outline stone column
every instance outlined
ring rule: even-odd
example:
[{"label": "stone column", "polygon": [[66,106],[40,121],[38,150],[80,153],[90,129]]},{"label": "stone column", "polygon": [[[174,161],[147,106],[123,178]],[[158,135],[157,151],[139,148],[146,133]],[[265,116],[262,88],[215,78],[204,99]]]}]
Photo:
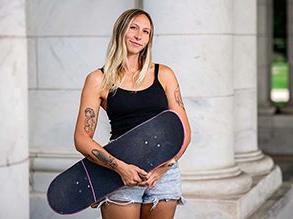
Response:
[{"label": "stone column", "polygon": [[[256,0],[243,1],[239,0],[220,0],[216,1],[196,0],[173,1],[169,0],[146,0],[143,5],[144,9],[150,12],[154,20],[155,28],[154,49],[154,61],[169,65],[175,72],[180,83],[186,110],[191,124],[192,134],[192,141],[180,162],[180,166],[183,182],[183,192],[187,200],[187,204],[176,212],[176,218],[220,218],[231,219],[246,218],[261,205],[280,184],[280,172],[278,168],[266,177],[252,183],[252,176],[242,171],[235,162],[234,151],[235,140],[241,140],[241,136],[236,137],[244,131],[245,143],[247,143],[247,135],[256,140],[256,82],[256,24],[250,24],[256,21]],[[257,148],[255,141],[248,149],[242,148],[245,156],[264,158]],[[244,118],[248,120],[244,125],[248,127],[248,134],[243,130],[243,126],[238,124],[239,120],[243,121]],[[241,69],[247,58],[248,67]],[[243,102],[248,104],[248,108],[241,107]],[[271,165],[269,158],[265,158],[267,164]],[[245,81],[238,76],[245,74]],[[253,116],[248,117],[246,110]],[[242,8],[241,14],[235,14]],[[232,85],[237,84],[236,90]],[[239,68],[235,74],[235,67]]]},{"label": "stone column", "polygon": [[[257,146],[257,99],[257,49],[257,1],[255,0],[244,1],[240,0],[234,0],[234,42],[233,56],[234,92],[235,96],[234,103],[234,115],[235,119],[234,124],[234,132],[235,136],[234,140],[235,150],[235,158],[242,170],[252,175],[265,174],[269,172],[273,166],[273,160],[267,156],[264,156]],[[244,7],[248,10],[243,10]]]},{"label": "stone column", "polygon": [[180,84],[192,130],[192,142],[180,161],[182,173],[184,194],[188,197],[210,197],[234,195],[248,191],[251,185],[251,178],[247,175],[242,173],[234,161],[233,136],[233,76],[231,60],[233,56],[232,49],[232,1],[221,0],[215,1],[195,0],[175,1],[165,0],[159,1],[149,0],[144,2],[144,9],[150,12],[154,20],[155,28],[154,51],[154,61],[169,65],[175,72]]},{"label": "stone column", "polygon": [[28,127],[27,104],[27,56],[25,2],[24,0],[0,0],[0,77],[0,122],[1,126],[0,135],[0,180],[1,184],[0,189],[0,218],[29,219],[29,201],[28,156]]},{"label": "stone column", "polygon": [[288,54],[289,74],[289,101],[287,106],[283,109],[282,108],[282,112],[293,114],[293,0],[287,0],[287,36]]},{"label": "stone column", "polygon": [[272,18],[273,14],[272,13],[272,0],[257,0],[257,68],[257,88],[258,112],[261,114],[273,114],[276,109],[271,103],[270,92],[271,94],[271,68],[273,47],[272,41],[273,35],[272,28],[273,30]]},{"label": "stone column", "polygon": [[[64,218],[53,211],[48,205],[46,194],[49,185],[55,176],[69,167],[83,156],[75,150],[73,136],[76,118],[78,111],[81,91],[86,75],[104,64],[107,45],[110,38],[113,25],[115,21],[122,12],[130,8],[139,7],[139,0],[126,0],[120,1],[114,0],[92,1],[77,0],[63,1],[41,0],[43,1],[27,0],[27,29],[29,52],[29,128],[29,142],[31,170],[30,175],[31,188],[30,195],[30,218],[35,219]],[[107,115],[104,111],[100,110],[95,140],[103,145],[108,142],[110,129]],[[78,218],[98,218],[100,212],[89,208],[84,211],[70,216],[71,219]]]}]

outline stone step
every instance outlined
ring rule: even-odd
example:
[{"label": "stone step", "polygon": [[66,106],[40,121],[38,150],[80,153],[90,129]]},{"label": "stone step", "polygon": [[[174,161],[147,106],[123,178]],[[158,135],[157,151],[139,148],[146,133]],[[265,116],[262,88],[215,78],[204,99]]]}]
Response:
[{"label": "stone step", "polygon": [[250,215],[249,219],[289,219],[293,218],[293,186],[292,182],[284,182],[280,188],[275,192],[273,194],[261,207],[257,209],[255,213],[251,216]]}]

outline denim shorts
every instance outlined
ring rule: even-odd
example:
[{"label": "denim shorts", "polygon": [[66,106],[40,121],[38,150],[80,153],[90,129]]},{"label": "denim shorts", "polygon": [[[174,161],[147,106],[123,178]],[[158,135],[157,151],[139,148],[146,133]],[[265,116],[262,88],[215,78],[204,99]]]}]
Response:
[{"label": "denim shorts", "polygon": [[143,186],[125,186],[115,191],[106,197],[99,203],[98,208],[105,203],[114,203],[120,205],[125,205],[135,203],[139,203],[144,204],[151,203],[153,204],[152,209],[155,208],[159,201],[162,200],[168,201],[169,200],[177,200],[177,204],[183,205],[185,201],[182,195],[182,185],[180,172],[178,164],[178,160],[175,164],[173,164],[169,170],[163,174],[154,187],[150,188],[146,186],[142,187]]}]

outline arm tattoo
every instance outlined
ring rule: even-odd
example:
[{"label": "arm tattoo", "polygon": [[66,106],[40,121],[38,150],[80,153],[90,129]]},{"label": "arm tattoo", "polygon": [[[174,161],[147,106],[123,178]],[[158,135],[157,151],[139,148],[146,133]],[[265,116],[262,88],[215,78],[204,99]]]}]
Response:
[{"label": "arm tattoo", "polygon": [[178,84],[177,87],[174,92],[175,99],[178,105],[184,109],[185,110],[183,102],[180,91],[179,86]]},{"label": "arm tattoo", "polygon": [[95,113],[93,109],[91,108],[86,108],[85,111],[85,117],[84,130],[89,134],[93,133],[95,129],[96,124],[95,117]]},{"label": "arm tattoo", "polygon": [[97,150],[98,149],[94,149],[91,151],[92,153],[95,157],[96,158],[101,161],[105,164],[109,166],[113,169],[115,169],[117,167],[117,163],[116,163],[114,158],[110,156],[108,157],[105,156],[102,152]]},{"label": "arm tattoo", "polygon": [[87,159],[93,162],[95,162],[95,161],[88,153],[86,156]]}]

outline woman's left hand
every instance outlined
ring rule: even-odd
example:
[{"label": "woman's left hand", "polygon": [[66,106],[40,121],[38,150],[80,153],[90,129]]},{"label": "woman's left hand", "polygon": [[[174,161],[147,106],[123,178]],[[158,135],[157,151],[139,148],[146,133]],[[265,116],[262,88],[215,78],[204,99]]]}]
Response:
[{"label": "woman's left hand", "polygon": [[148,179],[144,181],[140,183],[139,182],[139,186],[148,186],[149,188],[154,187],[163,174],[169,170],[172,165],[173,165],[175,161],[173,160],[170,161],[164,165],[153,170],[148,173],[146,177]]}]

